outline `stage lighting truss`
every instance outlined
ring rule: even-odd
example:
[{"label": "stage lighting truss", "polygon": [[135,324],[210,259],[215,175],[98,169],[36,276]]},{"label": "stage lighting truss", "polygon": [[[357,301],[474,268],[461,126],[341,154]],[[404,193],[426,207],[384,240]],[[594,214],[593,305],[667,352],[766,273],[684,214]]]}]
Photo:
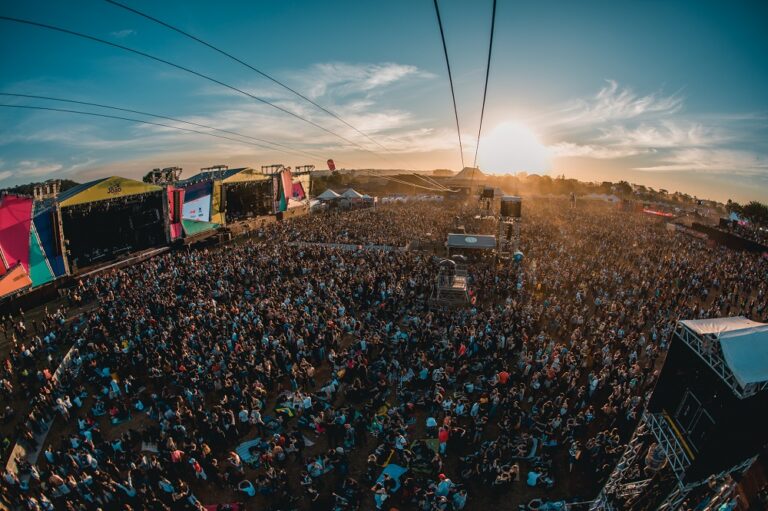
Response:
[{"label": "stage lighting truss", "polygon": [[712,369],[740,400],[753,396],[759,392],[768,389],[768,381],[741,385],[723,358],[723,353],[718,338],[713,335],[700,335],[694,332],[681,322],[678,322],[675,331],[676,337],[682,341]]},{"label": "stage lighting truss", "polygon": [[[687,470],[692,462],[673,430],[667,417],[662,414],[655,414],[645,411],[637,428],[620,459],[597,498],[590,506],[590,511],[617,511],[613,501],[615,497],[625,498],[640,495],[653,480],[653,477],[629,482],[623,482],[629,471],[643,453],[645,445],[642,439],[646,434],[650,434],[666,454],[667,462],[676,479],[676,484],[657,509],[661,511],[675,511],[691,491],[709,482],[713,477],[717,480],[722,480],[731,474],[746,471],[758,457],[756,456],[748,459],[739,464],[712,476],[692,483],[684,484],[684,478]],[[734,489],[731,481],[718,488],[718,495],[724,498]]]}]

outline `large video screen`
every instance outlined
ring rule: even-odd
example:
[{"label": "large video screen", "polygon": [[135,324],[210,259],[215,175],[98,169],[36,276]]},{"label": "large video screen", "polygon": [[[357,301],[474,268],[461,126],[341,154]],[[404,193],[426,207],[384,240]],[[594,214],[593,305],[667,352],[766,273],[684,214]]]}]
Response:
[{"label": "large video screen", "polygon": [[212,182],[204,182],[195,184],[185,188],[184,201],[182,212],[182,219],[209,222],[211,217],[210,207],[211,207]]}]

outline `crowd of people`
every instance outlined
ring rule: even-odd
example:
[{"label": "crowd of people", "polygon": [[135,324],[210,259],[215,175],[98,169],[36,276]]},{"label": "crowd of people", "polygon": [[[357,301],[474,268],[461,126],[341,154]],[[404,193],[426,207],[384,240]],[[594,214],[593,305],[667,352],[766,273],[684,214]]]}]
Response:
[{"label": "crowd of people", "polygon": [[753,224],[744,224],[737,222],[729,222],[725,227],[721,226],[720,230],[733,234],[741,238],[761,244],[768,247],[768,226],[765,226]]},{"label": "crowd of people", "polygon": [[[433,253],[365,248],[365,244],[400,247],[427,234],[442,240],[459,223],[474,232],[492,233],[496,227],[462,205],[422,203],[394,204],[371,210],[298,218],[264,227],[257,236],[218,248],[177,251],[84,280],[69,292],[70,308],[85,311],[67,322],[67,309],[58,310],[32,329],[18,313],[2,326],[13,347],[0,375],[4,396],[27,396],[3,412],[17,421],[14,440],[42,451],[36,463],[19,462],[17,471],[2,474],[3,499],[26,509],[235,509],[367,509],[462,510],[503,501],[508,507],[534,499],[592,498],[618,459],[646,403],[677,320],[742,314],[760,322],[768,319],[768,261],[755,255],[706,247],[700,240],[664,230],[655,220],[586,202],[571,210],[564,201],[536,200],[526,204],[522,233],[523,262],[498,264],[491,258],[479,258],[469,266],[472,302],[456,310],[429,305],[437,265]],[[64,347],[73,346],[63,370],[52,376]],[[352,250],[318,243],[348,243],[362,246]],[[52,422],[47,439],[38,440]]]}]

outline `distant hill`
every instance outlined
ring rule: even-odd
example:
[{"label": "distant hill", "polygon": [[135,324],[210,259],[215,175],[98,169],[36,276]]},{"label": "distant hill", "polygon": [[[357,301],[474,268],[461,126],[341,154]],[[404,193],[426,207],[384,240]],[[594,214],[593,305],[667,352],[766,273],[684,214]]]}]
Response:
[{"label": "distant hill", "polygon": [[432,175],[438,177],[449,177],[454,175],[454,171],[453,171],[449,169],[436,169],[432,171]]},{"label": "distant hill", "polygon": [[[0,189],[0,194],[6,193],[32,196],[34,187],[45,182],[34,182],[26,184],[2,189]],[[78,185],[80,183],[67,179],[62,179],[61,181],[60,193]]]}]

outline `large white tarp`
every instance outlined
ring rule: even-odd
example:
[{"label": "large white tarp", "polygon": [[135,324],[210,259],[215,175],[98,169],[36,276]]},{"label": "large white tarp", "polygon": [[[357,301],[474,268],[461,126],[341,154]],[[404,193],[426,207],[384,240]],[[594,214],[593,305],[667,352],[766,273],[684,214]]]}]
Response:
[{"label": "large white tarp", "polygon": [[697,320],[685,320],[680,322],[699,335],[715,335],[719,340],[725,361],[738,382],[743,386],[752,383],[768,381],[768,324],[756,322],[744,317],[734,317],[730,318],[721,318]]}]

